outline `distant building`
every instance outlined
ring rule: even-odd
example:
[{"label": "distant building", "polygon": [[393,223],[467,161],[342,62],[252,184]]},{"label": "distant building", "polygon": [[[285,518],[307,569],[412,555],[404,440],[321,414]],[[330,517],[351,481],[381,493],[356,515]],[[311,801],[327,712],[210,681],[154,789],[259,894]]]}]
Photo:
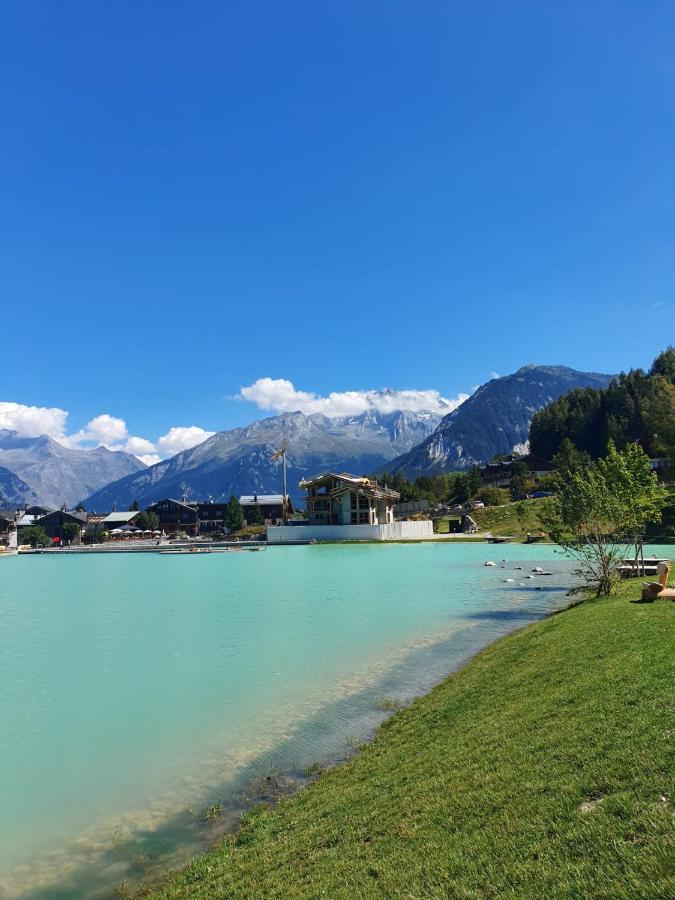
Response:
[{"label": "distant building", "polygon": [[214,532],[227,532],[227,527],[225,523],[227,504],[225,500],[218,502],[202,502],[190,505],[196,506],[198,517],[198,529],[200,534],[208,534]]},{"label": "distant building", "polygon": [[[81,530],[86,525],[86,514],[82,513],[71,512],[64,510],[57,510],[34,519],[33,524],[42,528],[51,539],[57,538],[62,542],[66,542],[62,531],[64,523],[73,523],[79,525]],[[79,543],[79,534],[74,540],[75,543]]]},{"label": "distant building", "polygon": [[16,510],[0,510],[0,544],[6,544],[10,531],[14,530],[14,525],[16,518]]},{"label": "distant building", "polygon": [[549,462],[544,459],[533,454],[529,454],[522,457],[515,457],[494,463],[487,464],[479,469],[482,482],[495,487],[509,487],[513,473],[513,466],[515,462],[525,463],[533,477],[542,477],[554,471],[555,467]]},{"label": "distant building", "polygon": [[[101,520],[99,523],[105,530],[109,531],[120,528],[126,525],[133,525],[135,519],[139,514],[139,510],[129,511],[113,512],[104,517],[94,517]],[[87,524],[93,524],[91,516],[87,516]]]},{"label": "distant building", "polygon": [[52,512],[52,508],[38,505],[28,506],[24,511],[23,509],[24,514],[33,516],[35,518],[43,516],[48,514]]},{"label": "distant building", "polygon": [[168,498],[159,501],[148,507],[148,511],[153,512],[158,516],[160,530],[168,534],[180,531],[184,532],[190,536],[196,536],[199,530],[198,526],[199,518],[197,506]]},{"label": "distant building", "polygon": [[300,482],[300,487],[306,490],[307,519],[303,523],[284,526],[270,526],[267,531],[268,540],[272,543],[299,540],[390,540],[417,539],[433,537],[433,527],[431,521],[394,521],[393,504],[401,497],[396,491],[380,487],[376,480],[347,474],[329,472]]},{"label": "distant building", "polygon": [[368,525],[388,524],[394,522],[393,503],[400,498],[400,494],[390,489],[379,487],[376,482],[369,479],[345,474],[326,473],[311,479],[301,481],[299,486],[307,491],[307,517],[310,524],[331,525],[363,524]]},{"label": "distant building", "polygon": [[[255,525],[255,511],[258,506],[264,525],[276,525],[283,524],[284,519],[283,506],[283,495],[242,495],[239,500],[247,525]],[[291,500],[287,496],[287,516],[293,515],[294,510]]]}]

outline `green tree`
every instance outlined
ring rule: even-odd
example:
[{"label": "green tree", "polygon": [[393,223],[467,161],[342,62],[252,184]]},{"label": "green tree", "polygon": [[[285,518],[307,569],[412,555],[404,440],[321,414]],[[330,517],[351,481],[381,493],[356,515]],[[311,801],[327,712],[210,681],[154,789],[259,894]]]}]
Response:
[{"label": "green tree", "polygon": [[552,462],[556,469],[562,473],[567,473],[590,463],[590,456],[585,452],[579,451],[568,437],[563,439],[557,452],[553,457]]},{"label": "green tree", "polygon": [[650,375],[661,375],[668,379],[671,384],[675,384],[675,348],[671,344],[655,359],[650,369]]},{"label": "green tree", "polygon": [[262,512],[260,505],[256,502],[253,506],[251,516],[252,514],[252,518],[251,525],[256,526],[260,526],[264,524],[264,520]]},{"label": "green tree", "polygon": [[487,506],[496,506],[505,504],[510,499],[508,493],[505,489],[492,486],[485,486],[477,493],[477,499],[482,501]]},{"label": "green tree", "polygon": [[456,475],[454,486],[453,499],[458,503],[465,503],[469,501],[471,496],[469,477],[466,473],[462,472]]},{"label": "green tree", "polygon": [[577,563],[575,574],[583,579],[582,589],[593,587],[597,597],[609,595],[616,579],[626,540],[639,543],[648,523],[659,520],[665,496],[643,450],[636,444],[631,444],[620,451],[610,442],[607,457],[589,466],[558,474],[556,495],[542,516],[542,522],[552,536]]},{"label": "green tree", "polygon": [[645,399],[643,416],[647,442],[655,456],[669,458],[675,454],[675,385],[662,375],[652,377],[649,391]]},{"label": "green tree", "polygon": [[32,548],[50,546],[51,540],[41,526],[26,526],[19,529],[18,540],[19,544],[29,544]]},{"label": "green tree", "polygon": [[583,581],[574,591],[593,589],[597,597],[609,595],[618,576],[618,567],[623,549],[617,537],[621,519],[621,510],[616,496],[596,465],[582,469],[575,469],[558,479],[557,492],[552,502],[541,515],[541,522],[550,535],[575,562],[576,567],[572,572]]},{"label": "green tree", "polygon": [[147,510],[139,513],[134,519],[134,524],[140,529],[145,531],[146,530],[154,531],[158,529],[159,519],[157,515],[154,511]]},{"label": "green tree", "polygon": [[138,511],[140,508],[139,504],[137,499],[134,499],[132,503],[128,508],[128,511]]},{"label": "green tree", "polygon": [[241,506],[237,497],[232,495],[226,505],[224,519],[225,524],[229,531],[234,532],[238,531],[243,527],[244,521],[244,516]]},{"label": "green tree", "polygon": [[81,535],[81,526],[74,522],[65,522],[61,527],[61,537],[64,542],[69,545],[73,543]]},{"label": "green tree", "polygon": [[480,489],[482,482],[479,467],[474,465],[471,469],[468,476],[470,498],[474,497]]},{"label": "green tree", "polygon": [[647,456],[638,443],[629,444],[620,452],[610,440],[607,456],[597,461],[597,468],[616,497],[619,505],[620,515],[617,525],[618,533],[634,546],[636,563],[647,525],[661,520],[661,512],[665,504],[667,495],[665,490],[660,484]]}]

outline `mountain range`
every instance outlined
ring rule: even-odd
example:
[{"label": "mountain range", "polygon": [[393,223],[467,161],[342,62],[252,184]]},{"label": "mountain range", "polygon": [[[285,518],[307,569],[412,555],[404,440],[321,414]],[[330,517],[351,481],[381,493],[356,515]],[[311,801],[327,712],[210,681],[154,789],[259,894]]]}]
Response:
[{"label": "mountain range", "polygon": [[27,506],[37,503],[58,509],[65,503],[71,507],[84,496],[126,475],[147,468],[144,464],[134,456],[122,451],[111,451],[104,447],[92,449],[67,448],[47,435],[35,437],[20,437],[16,431],[0,429],[0,469],[10,473],[13,479],[3,476],[0,470],[0,507]]},{"label": "mountain range", "polygon": [[[527,365],[511,375],[490,380],[463,403],[446,414],[437,410],[378,412],[373,409],[355,416],[329,417],[318,413],[307,415],[299,411],[273,416],[239,428],[217,432],[200,444],[149,467],[130,454],[101,447],[95,449],[67,448],[46,435],[27,439],[12,431],[0,430],[0,506],[28,505],[37,502],[54,507],[83,501],[87,510],[126,509],[135,499],[144,507],[161,498],[222,499],[232,495],[281,492],[281,461],[273,457],[284,439],[287,445],[288,493],[297,500],[302,494],[297,485],[301,478],[329,469],[360,474],[403,471],[409,478],[468,468],[491,460],[494,456],[525,449],[533,413],[570,390],[581,387],[605,388],[613,376],[580,372],[565,367]],[[393,391],[382,391],[373,405],[390,410],[397,400]]]},{"label": "mountain range", "polygon": [[444,417],[432,434],[407,453],[392,461],[386,468],[393,473],[401,470],[410,480],[420,476],[465,469],[487,462],[495,456],[525,449],[533,414],[571,389],[584,387],[605,388],[613,378],[609,375],[581,372],[562,366],[546,366],[526,365],[511,375],[493,379],[479,388],[464,403]]},{"label": "mountain range", "polygon": [[298,411],[267,418],[245,427],[218,432],[199,445],[105,487],[83,500],[87,510],[126,509],[135,499],[143,506],[164,497],[194,499],[227,498],[232,494],[281,493],[281,461],[271,459],[284,438],[288,446],[287,457],[288,493],[297,500],[301,495],[298,484],[301,478],[329,469],[369,473],[419,443],[433,431],[441,418],[440,414],[427,411],[378,413],[371,410],[356,416],[335,418],[317,414],[306,415]]}]

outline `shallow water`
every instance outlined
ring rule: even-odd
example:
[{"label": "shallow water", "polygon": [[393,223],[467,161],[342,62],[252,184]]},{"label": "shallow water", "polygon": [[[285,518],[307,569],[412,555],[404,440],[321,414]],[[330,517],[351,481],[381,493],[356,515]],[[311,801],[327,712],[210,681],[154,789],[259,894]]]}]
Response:
[{"label": "shallow water", "polygon": [[[264,553],[170,556],[136,554],[23,556],[0,563],[0,896],[105,896],[112,886],[179,862],[214,838],[214,828],[198,827],[192,811],[229,798],[257,775],[273,768],[298,771],[320,759],[341,757],[357,742],[370,735],[385,714],[383,698],[405,700],[422,692],[491,640],[566,604],[569,563],[550,546],[467,544],[274,547]],[[483,567],[484,559],[508,557],[507,569]],[[529,580],[524,577],[537,564],[555,573]]]}]

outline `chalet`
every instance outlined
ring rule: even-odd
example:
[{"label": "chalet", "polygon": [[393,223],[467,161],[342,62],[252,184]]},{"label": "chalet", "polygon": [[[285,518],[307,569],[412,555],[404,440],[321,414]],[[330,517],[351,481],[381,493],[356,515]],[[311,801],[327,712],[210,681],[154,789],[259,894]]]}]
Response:
[{"label": "chalet", "polygon": [[533,477],[542,477],[554,471],[555,467],[549,462],[544,459],[533,454],[520,457],[513,457],[497,462],[488,464],[480,468],[480,474],[482,482],[498,487],[506,487],[510,484],[513,473],[513,463],[518,462],[524,463]]},{"label": "chalet", "polygon": [[[86,515],[75,512],[63,510],[57,510],[35,518],[33,524],[42,528],[49,538],[56,539],[60,542],[65,542],[65,538],[62,531],[63,527],[66,523],[72,523],[77,525],[82,529],[86,523]],[[79,534],[72,542],[79,543]]]},{"label": "chalet", "polygon": [[[247,525],[251,526],[256,523],[256,507],[259,509],[264,525],[276,525],[283,524],[284,520],[283,495],[255,495],[242,495],[239,500]],[[294,511],[291,500],[287,496],[286,503],[287,517],[292,515]]]},{"label": "chalet", "polygon": [[0,510],[0,545],[6,542],[10,533],[14,528],[14,524],[16,520],[16,514],[15,510]]},{"label": "chalet", "polygon": [[227,504],[225,500],[218,502],[201,502],[193,504],[197,509],[198,519],[198,533],[207,534],[214,532],[227,532],[228,529],[225,523]]},{"label": "chalet", "polygon": [[[134,521],[139,514],[139,510],[127,511],[113,512],[102,518],[101,523],[97,523],[97,527],[101,527],[105,530],[110,531],[121,528],[124,526],[132,526],[136,523]],[[87,517],[87,525],[92,524],[91,517]],[[102,517],[96,517],[98,520]]]},{"label": "chalet", "polygon": [[24,514],[33,516],[35,518],[41,517],[53,512],[53,508],[36,505],[27,507],[24,511]]},{"label": "chalet", "polygon": [[306,500],[307,518],[303,523],[284,526],[270,526],[267,531],[268,542],[278,542],[301,540],[395,540],[433,537],[433,527],[431,521],[394,521],[393,505],[401,497],[396,491],[378,486],[377,480],[341,473],[328,472],[312,478],[301,481],[299,486],[307,492]]},{"label": "chalet", "polygon": [[327,473],[311,479],[301,481],[299,486],[307,491],[307,517],[310,524],[317,525],[337,525],[360,524],[370,525],[387,524],[394,522],[393,506],[394,501],[400,499],[400,493],[387,488],[380,488],[375,480],[343,474]]},{"label": "chalet", "polygon": [[167,533],[184,532],[190,536],[196,536],[199,529],[199,517],[197,505],[193,505],[168,498],[159,501],[148,507],[148,511],[157,514],[159,521],[159,529]]}]

